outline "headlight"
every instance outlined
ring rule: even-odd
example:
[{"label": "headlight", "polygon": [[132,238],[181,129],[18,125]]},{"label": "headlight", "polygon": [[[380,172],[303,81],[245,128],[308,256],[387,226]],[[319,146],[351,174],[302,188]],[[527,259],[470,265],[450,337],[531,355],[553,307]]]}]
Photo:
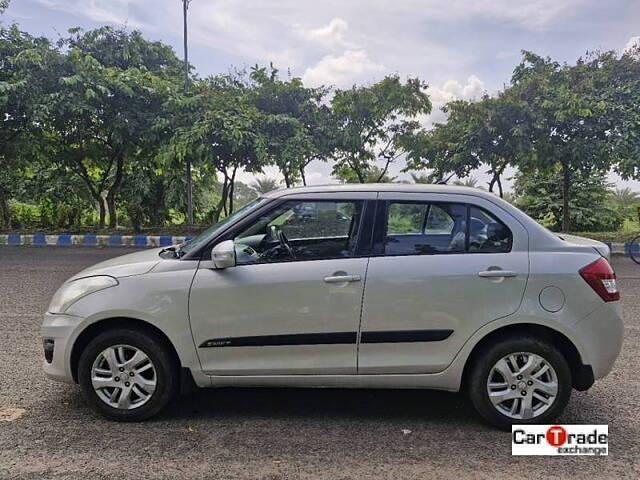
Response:
[{"label": "headlight", "polygon": [[111,276],[100,276],[86,277],[63,284],[54,295],[47,310],[51,313],[63,313],[75,302],[81,298],[94,292],[118,285],[118,281]]}]

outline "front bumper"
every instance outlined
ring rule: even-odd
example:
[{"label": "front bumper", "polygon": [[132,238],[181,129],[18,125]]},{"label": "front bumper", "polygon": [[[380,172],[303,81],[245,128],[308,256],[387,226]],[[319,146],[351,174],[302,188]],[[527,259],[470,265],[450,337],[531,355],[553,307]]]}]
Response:
[{"label": "front bumper", "polygon": [[43,340],[53,340],[53,354],[50,362],[43,358],[43,369],[46,375],[54,380],[69,383],[74,383],[74,379],[71,370],[71,352],[75,339],[77,335],[78,327],[82,322],[83,318],[62,314],[57,314],[45,313],[44,320],[41,329],[41,336]]}]

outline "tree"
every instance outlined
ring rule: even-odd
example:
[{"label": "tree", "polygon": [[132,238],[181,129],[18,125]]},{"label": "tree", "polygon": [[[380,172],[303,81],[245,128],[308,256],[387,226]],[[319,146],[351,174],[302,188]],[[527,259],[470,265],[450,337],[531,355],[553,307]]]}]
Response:
[{"label": "tree", "polygon": [[[379,82],[367,87],[354,86],[350,89],[336,91],[331,106],[335,132],[335,155],[334,176],[344,177],[345,171],[350,170],[354,173],[354,179],[361,183],[371,180],[379,182],[383,180],[393,162],[414,148],[414,142],[422,128],[416,116],[431,113],[431,103],[425,91],[427,84],[416,78],[410,78],[403,84],[398,76],[387,76]],[[370,175],[378,159],[384,161],[384,167],[379,170],[376,175]]]},{"label": "tree", "polygon": [[507,166],[518,164],[518,158],[528,154],[529,144],[525,134],[529,118],[525,107],[507,91],[494,96],[485,95],[478,101],[455,100],[446,104],[442,109],[447,115],[447,121],[434,126],[410,157],[406,169],[431,168],[443,174],[451,172],[460,178],[467,177],[473,171],[486,165],[491,176],[488,190],[492,192],[497,185],[499,194],[503,196],[502,176]]},{"label": "tree", "polygon": [[179,161],[189,154],[196,164],[209,165],[222,179],[222,187],[219,201],[211,213],[211,221],[217,221],[221,214],[228,215],[234,211],[234,190],[238,170],[256,173],[261,172],[266,158],[263,140],[259,131],[260,113],[253,103],[248,87],[236,75],[225,75],[209,78],[193,83],[192,96],[181,101],[178,106],[183,112],[184,123],[177,128],[169,149]]},{"label": "tree", "polygon": [[263,177],[256,177],[252,183],[250,184],[250,188],[254,190],[258,194],[264,194],[274,190],[278,188],[279,182],[274,178],[265,176]]},{"label": "tree", "polygon": [[278,79],[278,70],[271,66],[269,70],[255,66],[250,73],[251,86],[250,93],[256,107],[261,114],[260,127],[260,134],[263,138],[265,152],[268,162],[277,166],[284,178],[285,187],[289,188],[300,180],[306,185],[304,170],[312,160],[326,156],[330,149],[327,124],[328,118],[328,109],[322,102],[328,91],[326,88],[309,88],[304,86],[300,78],[292,78],[285,81]]},{"label": "tree", "polygon": [[[609,193],[609,185],[606,179],[606,172],[595,170],[590,171],[578,170],[572,176],[572,196],[570,200],[569,211],[571,215],[570,223],[575,231],[613,231],[618,229],[622,222],[622,216],[614,209],[607,205],[607,197]],[[558,164],[546,170],[540,170],[532,172],[520,172],[516,174],[514,188],[517,206],[541,223],[555,230],[561,229],[563,225],[565,208],[562,190],[556,187],[562,183],[564,174],[562,166]]]},{"label": "tree", "polygon": [[384,172],[382,168],[376,165],[374,165],[369,167],[359,175],[356,171],[346,167],[338,170],[334,169],[334,176],[342,183],[392,183],[396,181],[397,177],[391,177],[388,173]]},{"label": "tree", "polygon": [[521,164],[521,169],[528,172],[559,169],[561,173],[562,211],[562,230],[566,232],[571,229],[571,203],[572,195],[581,193],[574,190],[575,186],[574,178],[582,176],[594,170],[608,171],[614,163],[613,153],[610,147],[609,130],[614,106],[603,99],[601,80],[601,69],[600,56],[579,60],[575,66],[564,65],[525,51],[522,62],[515,68],[512,80],[512,92],[525,104],[532,118],[527,133],[533,153]]},{"label": "tree", "polygon": [[105,211],[109,212],[109,228],[118,225],[116,200],[127,174],[144,162],[152,161],[157,151],[163,131],[154,127],[162,122],[163,106],[171,92],[180,89],[180,63],[171,49],[157,42],[149,42],[143,39],[140,33],[103,27],[89,32],[73,29],[70,36],[60,42],[60,46],[67,49],[65,68],[59,88],[49,94],[48,102],[51,106],[48,124],[56,144],[56,160],[66,166],[83,180],[91,196],[98,205],[100,227],[105,225]]},{"label": "tree", "polygon": [[258,197],[257,192],[248,185],[242,182],[237,181],[234,186],[234,205],[241,207],[252,201]]},{"label": "tree", "polygon": [[43,128],[43,117],[48,110],[49,106],[45,99],[45,94],[56,88],[60,72],[61,56],[47,39],[33,36],[19,30],[15,24],[7,27],[0,24],[0,99],[0,169],[3,173],[0,177],[0,225],[11,226],[11,212],[8,204],[9,200],[23,191],[25,180],[29,176],[28,169],[41,160],[46,160],[46,135]]},{"label": "tree", "polygon": [[615,188],[609,192],[609,200],[616,210],[626,218],[636,220],[638,219],[638,208],[640,208],[640,194],[631,190],[628,186],[624,188]]}]

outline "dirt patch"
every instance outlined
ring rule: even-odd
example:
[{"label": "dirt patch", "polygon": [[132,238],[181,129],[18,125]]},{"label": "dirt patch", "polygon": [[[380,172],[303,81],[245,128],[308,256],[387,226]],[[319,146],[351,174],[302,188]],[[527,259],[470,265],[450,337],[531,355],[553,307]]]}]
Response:
[{"label": "dirt patch", "polygon": [[0,407],[0,422],[8,422],[16,420],[22,417],[26,410],[22,408],[6,407]]}]

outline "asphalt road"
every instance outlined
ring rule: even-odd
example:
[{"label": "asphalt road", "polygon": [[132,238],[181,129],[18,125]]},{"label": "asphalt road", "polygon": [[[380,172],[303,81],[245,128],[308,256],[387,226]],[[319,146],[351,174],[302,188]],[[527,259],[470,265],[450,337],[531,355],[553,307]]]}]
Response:
[{"label": "asphalt road", "polygon": [[137,424],[117,424],[99,418],[88,408],[78,387],[49,381],[41,371],[41,346],[38,334],[42,315],[53,292],[68,276],[95,262],[127,252],[122,249],[0,247],[0,410],[10,408],[25,409],[22,416],[12,421],[0,421],[0,478],[118,478],[122,480],[137,478],[323,478],[340,479],[363,478],[590,478],[640,478],[640,267],[625,259],[616,259],[615,264],[623,294],[626,335],[624,349],[612,373],[587,392],[575,392],[560,423],[609,424],[611,454],[607,457],[511,457],[510,434],[483,425],[462,395],[424,391],[230,389],[200,391],[179,401],[169,412],[154,420]]}]

